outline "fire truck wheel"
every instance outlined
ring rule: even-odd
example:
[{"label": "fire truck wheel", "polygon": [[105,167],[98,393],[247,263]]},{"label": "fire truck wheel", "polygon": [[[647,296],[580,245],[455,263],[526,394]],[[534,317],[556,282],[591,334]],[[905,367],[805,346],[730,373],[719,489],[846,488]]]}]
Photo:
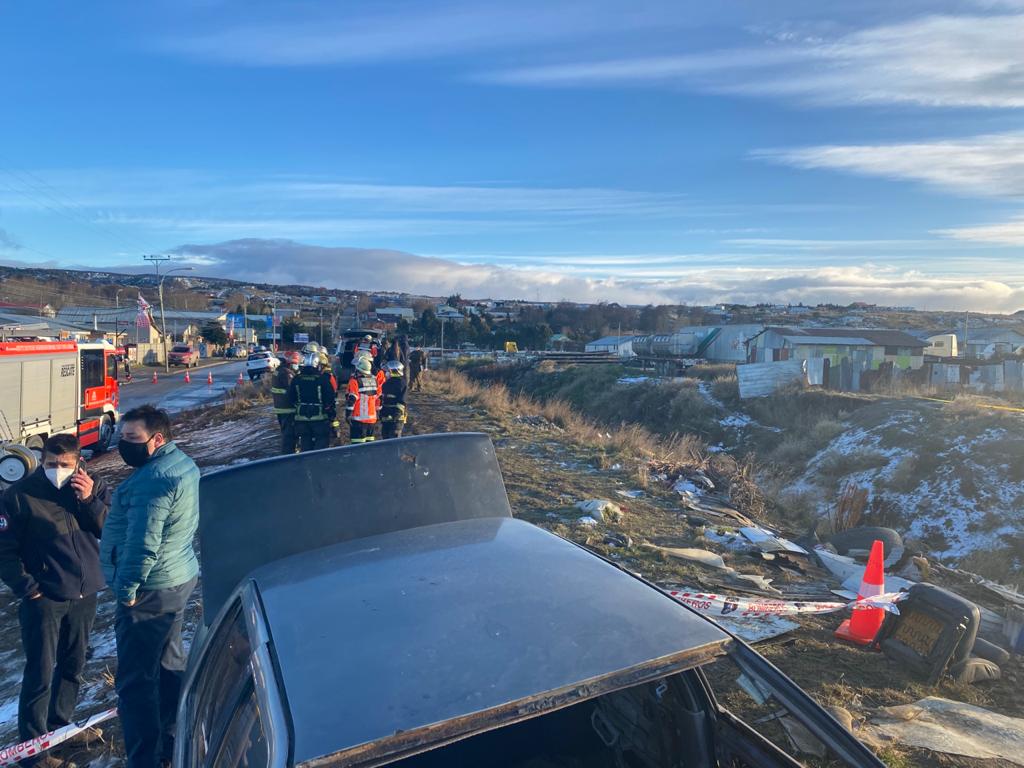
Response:
[{"label": "fire truck wheel", "polygon": [[109,416],[103,416],[100,423],[99,436],[96,448],[98,452],[104,452],[109,450],[111,441],[114,431],[113,423]]},{"label": "fire truck wheel", "polygon": [[37,435],[33,435],[26,440],[25,445],[34,455],[37,461],[41,461],[42,458],[45,441],[44,437]]},{"label": "fire truck wheel", "polygon": [[5,453],[0,456],[0,479],[5,483],[11,484],[21,479],[34,470],[36,463],[34,455],[22,446],[8,446]]}]

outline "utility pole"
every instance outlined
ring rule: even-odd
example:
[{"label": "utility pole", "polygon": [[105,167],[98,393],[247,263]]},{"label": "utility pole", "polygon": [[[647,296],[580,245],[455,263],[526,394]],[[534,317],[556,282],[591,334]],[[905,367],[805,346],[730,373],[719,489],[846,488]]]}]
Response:
[{"label": "utility pole", "polygon": [[441,361],[443,364],[444,356],[444,332],[446,319],[442,317],[441,320],[440,348],[441,357]]},{"label": "utility pole", "polygon": [[319,342],[322,348],[323,344],[323,310],[322,306],[319,310]]},{"label": "utility pole", "polygon": [[161,315],[161,336],[164,360],[165,364],[165,373],[169,371],[169,363],[167,355],[166,332],[166,327],[162,287],[163,281],[160,275],[160,263],[170,261],[170,255],[143,255],[143,259],[153,264],[156,270],[156,275],[158,283],[159,298]]},{"label": "utility pole", "polygon": [[964,321],[964,338],[963,349],[961,356],[965,358],[968,356],[968,342],[969,320],[969,311],[966,311]]}]

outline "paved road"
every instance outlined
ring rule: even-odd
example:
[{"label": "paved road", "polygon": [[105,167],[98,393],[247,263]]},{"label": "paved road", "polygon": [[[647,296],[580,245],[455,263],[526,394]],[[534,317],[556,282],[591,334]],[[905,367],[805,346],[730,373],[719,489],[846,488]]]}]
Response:
[{"label": "paved road", "polygon": [[[152,370],[133,368],[134,380],[129,384],[121,383],[120,394],[120,409],[122,413],[139,405],[151,403],[172,412],[178,412],[206,404],[220,399],[237,384],[239,373],[247,380],[245,359],[190,370],[191,383],[184,383],[184,368],[172,368],[170,375],[157,370],[158,380],[156,384],[151,383]],[[212,374],[213,386],[207,384],[207,373]]]}]

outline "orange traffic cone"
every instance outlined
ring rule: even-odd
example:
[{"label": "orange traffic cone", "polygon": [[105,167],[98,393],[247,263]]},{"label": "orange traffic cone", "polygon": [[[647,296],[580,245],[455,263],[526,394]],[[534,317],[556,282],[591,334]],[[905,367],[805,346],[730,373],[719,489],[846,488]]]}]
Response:
[{"label": "orange traffic cone", "polygon": [[157,372],[155,370],[152,375],[151,383],[153,384],[157,384],[158,382]]},{"label": "orange traffic cone", "polygon": [[190,374],[187,368],[184,375],[184,382],[186,383],[191,383]]},{"label": "orange traffic cone", "polygon": [[208,385],[212,386],[213,382],[212,371],[208,373],[207,379],[206,381],[207,385]]},{"label": "orange traffic cone", "polygon": [[[836,637],[864,646],[872,643],[884,620],[885,612],[882,608],[854,608],[850,619],[844,620],[835,633]],[[858,600],[884,594],[884,549],[882,540],[874,540],[858,595]]]},{"label": "orange traffic cone", "polygon": [[244,380],[241,372],[239,372],[237,383],[238,384],[240,385],[244,383]]}]

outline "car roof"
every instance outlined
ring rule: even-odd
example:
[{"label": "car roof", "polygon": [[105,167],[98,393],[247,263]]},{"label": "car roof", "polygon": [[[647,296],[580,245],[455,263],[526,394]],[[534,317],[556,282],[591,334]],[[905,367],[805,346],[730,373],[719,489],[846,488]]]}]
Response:
[{"label": "car roof", "polygon": [[[206,475],[200,481],[200,551],[205,622],[210,622],[238,584],[254,569],[279,559],[340,542],[418,526],[483,517],[512,516],[493,445],[485,434],[446,433],[410,437],[270,458],[243,464]],[[250,491],[257,482],[263,490],[254,496]]]},{"label": "car roof", "polygon": [[330,765],[351,765],[414,751],[698,665],[721,653],[730,636],[718,627],[650,585],[576,545],[528,523],[506,517],[461,520],[401,530],[337,544],[270,563],[252,573],[263,606],[293,730],[295,764],[331,755]]}]

